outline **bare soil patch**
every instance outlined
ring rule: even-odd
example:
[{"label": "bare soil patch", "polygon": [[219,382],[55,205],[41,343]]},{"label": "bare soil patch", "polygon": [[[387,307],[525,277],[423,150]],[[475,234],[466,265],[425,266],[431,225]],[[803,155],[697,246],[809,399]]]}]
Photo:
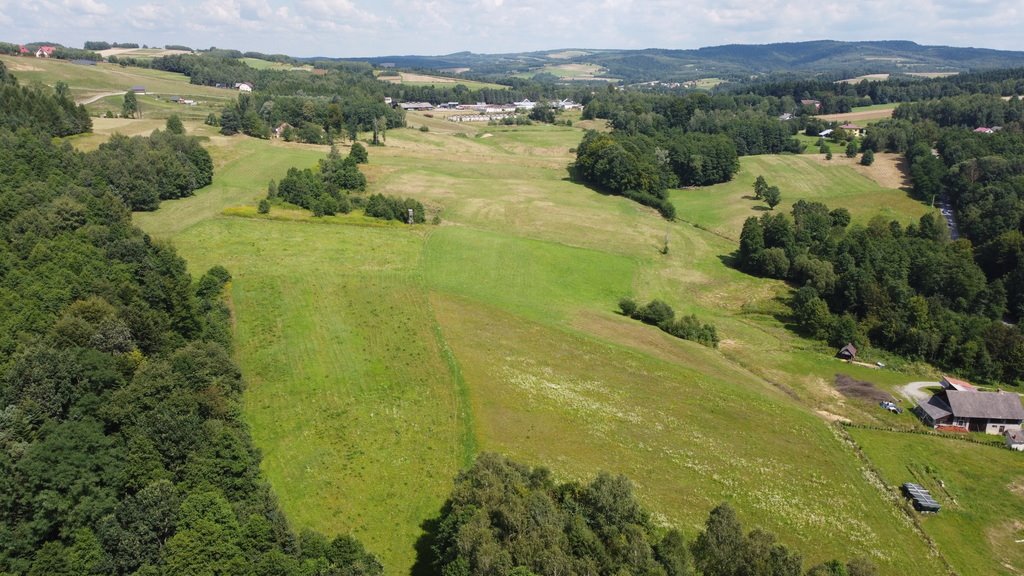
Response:
[{"label": "bare soil patch", "polygon": [[834,385],[837,390],[845,397],[866,400],[874,402],[888,401],[895,402],[895,398],[890,394],[878,388],[873,384],[869,382],[856,380],[850,376],[842,374],[836,374]]},{"label": "bare soil patch", "polygon": [[23,71],[27,72],[42,71],[42,69],[38,67],[28,64],[23,64],[19,62],[16,62],[8,64],[9,68],[13,71]]},{"label": "bare soil patch", "polygon": [[892,117],[894,108],[887,109],[866,110],[862,111],[834,114],[819,115],[817,117],[827,121],[832,121],[839,122],[846,121],[869,120],[889,118]]}]

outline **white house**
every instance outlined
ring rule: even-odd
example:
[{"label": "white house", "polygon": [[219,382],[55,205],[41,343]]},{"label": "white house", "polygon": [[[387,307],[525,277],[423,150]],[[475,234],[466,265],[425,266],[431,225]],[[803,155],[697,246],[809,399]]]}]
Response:
[{"label": "white house", "polygon": [[513,102],[513,103],[517,109],[532,110],[536,105],[536,103],[531,101],[528,98],[518,102]]},{"label": "white house", "polygon": [[253,86],[248,83],[243,82],[237,84],[237,88],[239,92],[246,93],[251,93],[253,90]]},{"label": "white house", "polygon": [[1017,451],[1024,451],[1024,432],[1018,429],[1011,429],[1004,432],[1005,440],[1007,448]]}]

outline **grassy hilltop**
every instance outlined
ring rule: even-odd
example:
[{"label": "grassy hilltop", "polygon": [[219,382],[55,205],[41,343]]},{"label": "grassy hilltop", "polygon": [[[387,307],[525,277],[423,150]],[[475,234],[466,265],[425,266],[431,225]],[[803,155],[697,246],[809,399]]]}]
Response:
[{"label": "grassy hilltop", "polygon": [[[951,441],[955,454],[925,436],[854,430],[853,435],[881,472],[875,475],[830,421],[840,417],[867,424],[915,426],[911,415],[891,416],[870,402],[842,397],[832,384],[838,372],[886,388],[935,376],[925,368],[903,367],[903,372],[839,363],[820,344],[796,337],[785,325],[785,284],[751,277],[726,266],[744,217],[762,214],[758,203],[745,198],[757,173],[783,188],[783,210],[802,196],[849,208],[858,223],[878,214],[910,222],[928,210],[878,174],[808,156],[744,158],[736,181],[708,189],[672,192],[682,222],[667,223],[654,212],[622,198],[601,195],[568,181],[565,168],[582,134],[578,127],[474,127],[410,114],[411,130],[389,130],[386,147],[370,148],[369,191],[416,197],[442,225],[381,225],[355,214],[314,219],[304,212],[276,209],[261,217],[254,210],[270,179],[280,179],[290,166],[310,167],[328,151],[323,147],[221,136],[196,121],[185,123],[190,133],[205,135],[216,165],[214,184],[188,199],[164,202],[158,212],[137,214],[134,220],[156,239],[171,241],[196,273],[221,263],[231,271],[237,359],[248,383],[244,411],[269,479],[295,527],[355,534],[383,559],[389,574],[405,574],[413,563],[423,522],[437,515],[456,473],[480,450],[494,450],[531,464],[549,466],[560,479],[589,479],[599,470],[628,474],[658,523],[677,525],[693,538],[711,507],[726,499],[735,506],[747,527],[766,527],[812,560],[867,555],[887,574],[941,573],[949,562],[959,574],[1013,573],[1022,563],[1009,544],[1024,524],[1019,484],[1024,465],[990,447]],[[913,452],[915,470],[930,467],[954,482],[985,485],[957,492],[957,505],[918,526],[892,502],[892,486],[911,478],[901,454]],[[722,341],[718,350],[679,340],[614,312],[622,295],[644,301],[656,297],[716,325]],[[160,121],[97,120],[94,134],[72,141],[93,148],[110,132],[149,132]],[[1000,469],[999,476],[968,477],[956,467],[957,458]],[[967,553],[956,531],[987,524],[999,524],[998,535],[972,537]],[[191,88],[173,74],[166,92]],[[103,90],[83,79],[72,90]]]}]

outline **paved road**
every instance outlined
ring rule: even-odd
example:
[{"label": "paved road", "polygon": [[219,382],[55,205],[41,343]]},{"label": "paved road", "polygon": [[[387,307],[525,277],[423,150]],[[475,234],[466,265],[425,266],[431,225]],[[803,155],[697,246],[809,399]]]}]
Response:
[{"label": "paved road", "polygon": [[938,386],[938,382],[920,382],[912,382],[905,385],[900,388],[900,393],[912,402],[927,400],[932,394],[924,388]]},{"label": "paved road", "polygon": [[98,94],[87,98],[76,100],[76,104],[86,105],[94,102],[98,100],[110,96],[121,95],[125,94],[123,90],[118,92],[110,92]]}]

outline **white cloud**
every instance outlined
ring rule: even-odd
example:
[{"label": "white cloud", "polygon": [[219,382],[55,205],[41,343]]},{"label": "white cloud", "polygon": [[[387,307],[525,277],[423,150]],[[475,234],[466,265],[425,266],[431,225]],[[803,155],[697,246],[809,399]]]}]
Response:
[{"label": "white cloud", "polygon": [[110,13],[110,7],[103,3],[96,0],[63,0],[63,5],[72,12],[91,15],[105,15]]},{"label": "white cloud", "polygon": [[127,0],[36,0],[18,3],[0,0],[0,24],[9,29],[14,22],[23,39],[50,38],[72,44],[87,39],[121,40],[145,30],[148,44],[179,43],[301,55],[363,56],[408,53],[431,55],[466,50],[477,52],[510,52],[565,48],[692,48],[729,43],[760,43],[830,38],[843,40],[906,39],[925,44],[942,44],[1021,49],[1016,33],[1024,24],[1024,7],[1019,0],[902,0],[897,3],[880,0],[760,0],[567,0],[203,0],[181,0],[173,3],[145,0],[138,6]]}]

